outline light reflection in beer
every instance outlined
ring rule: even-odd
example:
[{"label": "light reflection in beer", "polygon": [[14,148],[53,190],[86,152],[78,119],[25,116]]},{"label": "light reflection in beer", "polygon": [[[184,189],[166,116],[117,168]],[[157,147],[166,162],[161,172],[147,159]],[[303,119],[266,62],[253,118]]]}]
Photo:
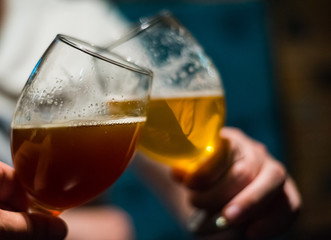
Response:
[{"label": "light reflection in beer", "polygon": [[207,152],[212,153],[214,152],[214,147],[212,146],[207,146],[206,149]]},{"label": "light reflection in beer", "polygon": [[219,142],[219,132],[224,123],[225,113],[225,102],[222,94],[216,95],[201,95],[190,97],[187,96],[183,97],[157,98],[151,99],[148,114],[147,121],[143,129],[140,141],[138,147],[142,152],[154,160],[158,161],[165,164],[186,170],[192,169],[203,161],[211,156]]}]

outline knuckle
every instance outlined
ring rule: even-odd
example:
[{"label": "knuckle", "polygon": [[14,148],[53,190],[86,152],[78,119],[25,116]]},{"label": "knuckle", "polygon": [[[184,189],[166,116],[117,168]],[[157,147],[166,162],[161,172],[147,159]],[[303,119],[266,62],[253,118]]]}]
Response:
[{"label": "knuckle", "polygon": [[239,162],[233,166],[232,172],[234,179],[236,179],[246,185],[253,181],[253,180],[255,176],[254,172],[252,170],[246,162]]},{"label": "knuckle", "polygon": [[279,180],[283,186],[284,182],[285,183],[287,176],[287,172],[285,168],[282,163],[278,162],[280,161],[273,160],[272,170],[273,172],[274,178]]},{"label": "knuckle", "polygon": [[261,159],[259,160],[267,159],[270,155],[267,148],[265,144],[261,143],[262,142],[253,141],[252,146],[253,151],[252,156],[256,159]]},{"label": "knuckle", "polygon": [[13,215],[9,215],[9,212],[5,211],[6,210],[1,210],[0,213],[0,239],[22,239],[24,238],[20,238],[19,233],[19,224],[20,222],[15,215],[15,218]]},{"label": "knuckle", "polygon": [[238,137],[238,136],[242,137],[243,135],[243,133],[239,128],[235,127],[225,127],[227,128],[223,128],[221,132],[221,135],[234,136]]},{"label": "knuckle", "polygon": [[230,130],[234,133],[237,134],[241,134],[241,130],[239,128],[235,127],[232,127],[228,129]]},{"label": "knuckle", "polygon": [[248,137],[241,131],[243,130],[240,129],[235,127],[231,129],[232,133],[230,134],[232,134],[240,138],[240,139]]},{"label": "knuckle", "polygon": [[268,151],[266,145],[260,142],[255,142],[255,144],[257,151],[259,151],[261,153],[266,154]]}]

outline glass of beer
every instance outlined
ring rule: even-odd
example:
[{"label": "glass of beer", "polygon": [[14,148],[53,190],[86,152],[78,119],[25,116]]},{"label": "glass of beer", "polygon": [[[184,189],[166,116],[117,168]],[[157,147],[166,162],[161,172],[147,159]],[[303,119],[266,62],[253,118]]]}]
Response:
[{"label": "glass of beer", "polygon": [[19,98],[12,122],[11,142],[13,162],[17,177],[27,192],[30,202],[30,212],[41,212],[56,215],[67,209],[81,205],[94,198],[115,182],[126,168],[135,151],[137,139],[142,126],[146,120],[146,107],[149,101],[149,95],[151,90],[152,72],[124,60],[118,56],[105,51],[78,39],[63,35],[57,35],[33,70]]},{"label": "glass of beer", "polygon": [[155,17],[142,19],[140,24],[130,32],[108,46],[108,49],[139,65],[147,67],[153,71],[153,83],[150,103],[147,120],[142,133],[138,148],[151,159],[188,171],[193,171],[200,163],[209,158],[220,144],[219,132],[224,123],[225,113],[224,91],[222,85],[220,75],[210,59],[199,44],[185,27],[181,24],[168,12],[163,12]]}]

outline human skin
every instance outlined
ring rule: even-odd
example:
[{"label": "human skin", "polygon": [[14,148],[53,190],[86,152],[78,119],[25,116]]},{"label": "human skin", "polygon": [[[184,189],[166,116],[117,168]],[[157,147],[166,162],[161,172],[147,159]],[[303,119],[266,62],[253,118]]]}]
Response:
[{"label": "human skin", "polygon": [[[192,173],[186,173],[173,169],[173,175],[176,180],[190,190],[188,197],[189,201],[193,206],[211,213],[210,216],[223,216],[227,222],[227,231],[223,230],[228,236],[232,228],[237,238],[240,231],[240,236],[252,239],[267,239],[270,237],[281,234],[288,230],[296,218],[300,210],[302,204],[300,194],[293,180],[289,175],[285,167],[277,160],[272,157],[265,146],[261,143],[250,138],[238,129],[225,127],[221,132],[221,146],[219,151],[196,171]],[[220,231],[215,236],[222,237],[222,231]]]},{"label": "human skin", "polygon": [[0,196],[0,239],[12,240],[29,239],[34,239],[38,240],[41,239],[59,240],[64,238],[67,232],[66,224],[59,218],[42,214],[28,214],[27,211],[28,204],[26,194],[17,180],[15,174],[14,169],[4,163],[0,162],[0,189],[1,187]]},{"label": "human skin", "polygon": [[[283,165],[277,160],[272,157],[264,145],[250,138],[240,130],[235,128],[224,127],[220,134],[221,138],[219,151],[215,152],[213,157],[204,161],[195,172],[187,172],[173,168],[169,175],[169,168],[160,164],[144,159],[136,162],[136,167],[147,173],[142,176],[172,208],[174,213],[184,225],[193,220],[198,223],[191,230],[203,240],[221,239],[270,239],[270,237],[280,235],[289,230],[296,218],[302,205],[300,194],[294,182]],[[226,226],[216,227],[215,220],[221,216],[226,220]],[[204,216],[199,218],[195,216]]]},{"label": "human skin", "polygon": [[[17,180],[13,168],[0,161],[0,239],[12,240],[29,239],[63,239],[66,234],[67,230],[65,223],[59,218],[37,214],[27,214],[26,212],[28,207],[26,194]],[[1,34],[1,28],[5,14],[6,0],[0,0],[0,36]]]},{"label": "human skin", "polygon": [[56,217],[44,214],[32,213],[28,213],[28,201],[26,193],[17,179],[13,168],[0,161],[0,239],[13,240],[18,240],[22,239],[27,240],[60,240],[66,238],[68,240],[100,239],[115,240],[129,240],[134,239],[132,225],[129,216],[122,211],[113,207],[106,207],[102,206],[96,207],[83,207],[73,210],[69,210],[60,217]]}]

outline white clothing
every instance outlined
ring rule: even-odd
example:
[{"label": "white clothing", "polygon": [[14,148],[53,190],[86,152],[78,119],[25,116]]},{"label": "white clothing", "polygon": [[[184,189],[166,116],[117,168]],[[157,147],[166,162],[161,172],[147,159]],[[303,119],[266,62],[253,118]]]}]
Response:
[{"label": "white clothing", "polygon": [[15,105],[15,101],[38,60],[49,45],[58,33],[66,34],[100,46],[106,45],[115,39],[119,38],[122,33],[128,29],[128,24],[125,20],[119,13],[114,5],[102,0],[6,0],[5,5],[5,14],[4,21],[0,30],[0,161],[11,162],[10,149],[8,137],[9,126]]}]

